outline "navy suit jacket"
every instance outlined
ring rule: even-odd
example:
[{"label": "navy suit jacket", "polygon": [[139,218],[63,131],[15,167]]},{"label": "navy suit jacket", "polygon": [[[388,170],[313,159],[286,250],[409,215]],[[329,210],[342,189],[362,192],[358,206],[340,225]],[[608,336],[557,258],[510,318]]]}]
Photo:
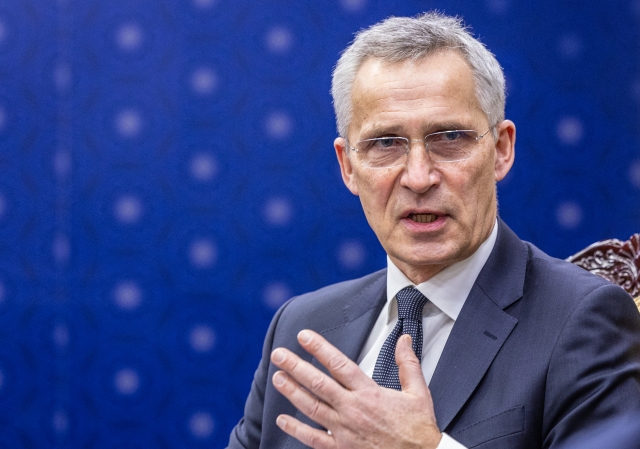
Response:
[{"label": "navy suit jacket", "polygon": [[599,426],[580,433],[570,440],[562,449],[640,449],[640,414],[629,414],[609,420]]},{"label": "navy suit jacket", "polygon": [[[454,325],[429,386],[439,428],[469,448],[556,448],[576,431],[598,425],[612,417],[640,408],[640,316],[630,296],[620,288],[569,263],[550,257],[531,244],[522,241],[501,220],[494,249],[478,277]],[[269,360],[271,350],[282,345],[327,372],[298,345],[296,335],[301,329],[310,328],[321,334],[351,359],[356,360],[386,300],[386,269],[359,279],[340,283],[291,299],[276,314],[267,333],[261,361],[255,374],[243,417],[231,434],[229,448],[295,449],[306,447],[281,431],[274,422],[279,414],[288,414],[318,427],[293,407],[272,385],[271,378],[277,368]]]}]

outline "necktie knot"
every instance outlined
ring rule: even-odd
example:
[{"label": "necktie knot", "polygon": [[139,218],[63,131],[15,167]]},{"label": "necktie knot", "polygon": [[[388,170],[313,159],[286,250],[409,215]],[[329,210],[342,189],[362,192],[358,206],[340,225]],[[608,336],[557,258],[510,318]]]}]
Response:
[{"label": "necktie knot", "polygon": [[398,315],[399,319],[405,319],[417,321],[421,320],[423,308],[427,301],[427,298],[419,291],[413,287],[406,287],[397,293],[396,297],[398,305]]}]

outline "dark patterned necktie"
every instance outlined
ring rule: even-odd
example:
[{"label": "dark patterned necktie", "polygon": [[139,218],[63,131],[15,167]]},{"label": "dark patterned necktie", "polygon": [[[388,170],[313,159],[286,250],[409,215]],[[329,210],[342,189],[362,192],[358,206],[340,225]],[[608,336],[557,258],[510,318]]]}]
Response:
[{"label": "dark patterned necktie", "polygon": [[398,321],[394,328],[385,341],[379,355],[373,372],[372,379],[381,386],[397,390],[401,390],[398,372],[398,367],[395,361],[395,351],[397,342],[400,336],[404,334],[409,334],[412,338],[412,347],[419,361],[421,361],[423,336],[422,331],[422,310],[428,299],[414,287],[406,287],[397,293],[396,297],[398,306]]}]

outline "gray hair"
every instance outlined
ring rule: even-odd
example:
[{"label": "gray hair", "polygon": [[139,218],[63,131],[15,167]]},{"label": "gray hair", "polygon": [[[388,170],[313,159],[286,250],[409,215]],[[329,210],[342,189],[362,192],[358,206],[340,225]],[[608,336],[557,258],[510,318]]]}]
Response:
[{"label": "gray hair", "polygon": [[[390,63],[397,63],[408,60],[416,61],[442,49],[454,49],[464,58],[471,68],[475,83],[477,99],[490,124],[494,125],[504,120],[505,96],[505,81],[502,69],[495,57],[485,46],[471,35],[460,18],[447,16],[437,12],[430,12],[412,18],[406,17],[391,17],[357,33],[353,42],[342,54],[333,72],[331,92],[335,111],[338,131],[341,137],[346,137],[352,116],[351,90],[358,71],[367,58],[378,58]],[[497,134],[494,128],[493,133],[495,138]]]}]

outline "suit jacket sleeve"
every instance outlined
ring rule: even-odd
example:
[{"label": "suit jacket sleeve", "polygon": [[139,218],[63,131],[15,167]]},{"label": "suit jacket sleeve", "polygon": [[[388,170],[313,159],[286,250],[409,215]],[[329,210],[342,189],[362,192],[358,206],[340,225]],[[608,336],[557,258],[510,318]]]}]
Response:
[{"label": "suit jacket sleeve", "polygon": [[553,448],[560,445],[578,430],[588,429],[615,416],[623,415],[640,408],[640,315],[626,292],[614,285],[603,285],[592,292],[580,302],[568,317],[557,339],[549,364],[543,422],[544,448]]}]

